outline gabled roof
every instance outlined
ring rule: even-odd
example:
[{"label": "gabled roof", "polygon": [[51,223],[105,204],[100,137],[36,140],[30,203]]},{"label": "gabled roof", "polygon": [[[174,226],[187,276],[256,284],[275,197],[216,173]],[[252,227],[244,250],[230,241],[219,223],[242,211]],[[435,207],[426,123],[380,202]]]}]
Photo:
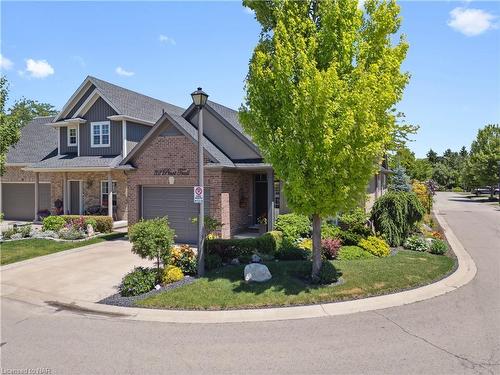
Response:
[{"label": "gabled roof", "polygon": [[[253,141],[250,135],[244,131],[243,127],[239,121],[239,112],[235,110],[215,102],[208,100],[205,108],[228,129],[243,142],[255,152],[260,155],[260,151],[257,146]],[[195,113],[196,107],[192,103],[184,112],[183,116],[190,119]]]},{"label": "gabled roof", "polygon": [[153,124],[161,117],[164,112],[170,113],[172,115],[180,115],[184,112],[183,108],[165,102],[107,82],[92,76],[88,76],[73,95],[54,120],[59,120],[64,118],[63,114],[70,111],[70,108],[76,105],[78,99],[83,95],[85,91],[95,85],[93,93],[102,97],[118,114],[131,117]]},{"label": "gabled roof", "polygon": [[[182,133],[190,139],[197,145],[197,130],[185,118],[180,115],[170,115],[169,113],[165,112],[150,131],[146,135],[122,161],[120,164],[125,165],[135,156],[139,154],[151,140],[159,134],[162,126],[167,122],[173,125]],[[216,164],[226,167],[234,167],[233,162],[209,140],[205,137],[203,137],[203,146],[205,151]]]},{"label": "gabled roof", "polygon": [[57,130],[46,124],[53,120],[55,116],[50,116],[48,117],[39,117],[35,118],[21,129],[21,136],[18,143],[10,148],[7,154],[7,164],[27,164],[39,161],[49,156],[57,154]]}]

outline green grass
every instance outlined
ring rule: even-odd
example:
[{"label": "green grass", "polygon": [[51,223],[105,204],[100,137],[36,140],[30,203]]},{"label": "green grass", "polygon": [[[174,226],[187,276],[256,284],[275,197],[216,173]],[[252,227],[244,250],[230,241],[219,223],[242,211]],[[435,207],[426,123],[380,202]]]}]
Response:
[{"label": "green grass", "polygon": [[45,239],[29,239],[5,242],[0,244],[0,264],[4,265],[40,256],[89,245],[111,240],[118,238],[123,237],[125,233],[112,233],[85,241],[71,242],[62,242]]},{"label": "green grass", "polygon": [[137,302],[138,306],[154,308],[201,309],[224,309],[298,305],[340,301],[378,295],[415,287],[440,279],[454,268],[454,260],[448,257],[403,250],[393,257],[343,261],[333,261],[334,266],[341,272],[345,283],[337,286],[315,286],[307,283],[296,275],[306,273],[310,266],[307,261],[286,261],[266,263],[274,277],[266,283],[244,283],[243,278],[243,265],[226,267],[208,273],[206,277],[194,283],[170,291],[164,292]]}]

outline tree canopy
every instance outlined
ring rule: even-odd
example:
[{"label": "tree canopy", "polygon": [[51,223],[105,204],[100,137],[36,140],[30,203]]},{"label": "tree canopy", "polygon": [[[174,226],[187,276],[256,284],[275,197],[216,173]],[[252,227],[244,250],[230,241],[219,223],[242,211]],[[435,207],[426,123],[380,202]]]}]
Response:
[{"label": "tree canopy", "polygon": [[9,94],[8,81],[3,75],[0,79],[0,176],[3,176],[7,153],[10,147],[14,145],[19,141],[21,128],[35,117],[40,116],[49,116],[58,113],[52,105],[24,98],[18,100],[6,111],[7,100]]},{"label": "tree canopy", "polygon": [[257,19],[262,26],[261,35],[250,62],[246,83],[246,98],[239,117],[244,127],[259,147],[266,161],[272,164],[276,174],[284,182],[284,191],[289,204],[296,212],[313,216],[313,278],[321,263],[318,237],[320,217],[334,214],[353,207],[363,200],[369,180],[376,171],[386,149],[392,145],[397,134],[405,131],[397,122],[398,114],[393,106],[401,99],[410,75],[399,70],[406,55],[408,46],[403,35],[395,45],[391,39],[398,31],[401,22],[398,5],[393,1],[368,0],[364,4],[364,10],[359,9],[357,0],[293,1],[265,1],[245,0],[244,5],[254,10]]}]

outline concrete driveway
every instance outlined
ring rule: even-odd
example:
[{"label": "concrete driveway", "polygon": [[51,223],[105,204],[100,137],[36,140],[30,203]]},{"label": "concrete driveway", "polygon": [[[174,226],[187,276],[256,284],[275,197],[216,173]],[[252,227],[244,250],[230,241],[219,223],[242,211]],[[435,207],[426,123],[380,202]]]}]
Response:
[{"label": "concrete driveway", "polygon": [[32,259],[23,262],[15,263],[2,267],[2,284],[1,295],[6,296],[13,293],[17,295],[24,293],[38,293],[58,299],[72,299],[95,302],[117,292],[117,287],[124,275],[136,266],[150,266],[152,262],[143,260],[131,252],[131,245],[127,240],[119,239],[104,242]]},{"label": "concrete driveway", "polygon": [[7,369],[49,368],[53,374],[316,374],[500,374],[500,210],[496,206],[472,202],[457,194],[439,193],[436,205],[438,214],[445,219],[477,264],[477,275],[469,284],[439,297],[408,305],[348,315],[309,319],[253,323],[204,324],[178,324],[138,321],[42,308],[2,297],[1,367]]}]

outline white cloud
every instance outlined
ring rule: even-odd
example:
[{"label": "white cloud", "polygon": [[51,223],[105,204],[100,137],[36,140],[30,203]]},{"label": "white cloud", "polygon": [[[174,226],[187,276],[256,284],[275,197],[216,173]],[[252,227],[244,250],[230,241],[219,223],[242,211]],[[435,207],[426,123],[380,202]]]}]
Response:
[{"label": "white cloud", "polygon": [[0,55],[0,70],[7,70],[11,69],[13,65],[12,61],[5,57],[1,54]]},{"label": "white cloud", "polygon": [[135,72],[125,70],[125,69],[120,66],[118,66],[115,70],[115,71],[118,75],[125,76],[129,77],[135,75]]},{"label": "white cloud", "polygon": [[172,38],[162,34],[160,34],[158,40],[159,38],[160,43],[168,44],[172,45],[176,45],[176,41]]},{"label": "white cloud", "polygon": [[33,78],[45,78],[51,75],[55,72],[53,67],[45,60],[35,60],[30,58],[26,60],[26,68],[24,73],[29,73],[29,76]]},{"label": "white cloud", "polygon": [[467,36],[475,36],[483,33],[490,29],[496,28],[494,21],[497,17],[483,10],[470,8],[470,9],[459,7],[453,9],[450,13],[451,18],[448,22],[448,26],[461,33]]}]

